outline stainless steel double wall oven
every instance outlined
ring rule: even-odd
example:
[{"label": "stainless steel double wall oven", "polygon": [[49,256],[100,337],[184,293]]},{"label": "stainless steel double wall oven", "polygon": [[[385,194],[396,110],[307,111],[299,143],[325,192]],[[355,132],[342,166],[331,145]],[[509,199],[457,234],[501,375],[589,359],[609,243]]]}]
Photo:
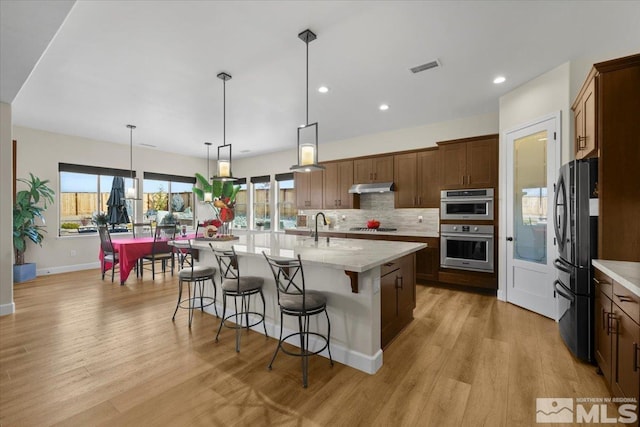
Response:
[{"label": "stainless steel double wall oven", "polygon": [[473,189],[445,190],[441,191],[441,220],[446,222],[441,225],[441,252],[440,263],[442,268],[456,269],[494,273],[494,237],[495,229],[493,224],[486,224],[494,221],[494,188],[485,189]]}]

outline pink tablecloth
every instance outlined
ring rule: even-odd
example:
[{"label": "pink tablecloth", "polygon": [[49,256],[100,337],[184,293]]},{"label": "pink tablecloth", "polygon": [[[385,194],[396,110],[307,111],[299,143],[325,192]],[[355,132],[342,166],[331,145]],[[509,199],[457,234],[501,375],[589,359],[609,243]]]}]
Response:
[{"label": "pink tablecloth", "polygon": [[[119,253],[120,279],[121,285],[125,282],[139,259],[146,255],[151,254],[153,245],[154,237],[143,237],[141,238],[124,238],[112,239],[112,244],[115,251]],[[195,234],[190,234],[185,237],[180,236],[176,236],[176,240],[183,240],[195,238]],[[101,262],[104,255],[101,247],[100,249],[99,258]],[[111,268],[110,263],[106,263],[105,268]]]}]

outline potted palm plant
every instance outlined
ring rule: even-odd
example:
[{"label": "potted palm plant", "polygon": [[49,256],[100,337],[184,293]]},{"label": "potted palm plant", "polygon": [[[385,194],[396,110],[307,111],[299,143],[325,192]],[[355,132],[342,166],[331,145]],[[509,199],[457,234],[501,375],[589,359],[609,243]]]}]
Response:
[{"label": "potted palm plant", "polygon": [[[42,246],[45,229],[43,212],[47,209],[48,205],[54,202],[54,191],[47,186],[50,180],[41,180],[30,173],[30,179],[17,179],[27,185],[29,189],[19,191],[16,195],[16,199],[13,209],[13,242],[15,253],[14,276],[14,282],[21,282],[35,278],[36,274],[35,263],[25,263],[24,254],[27,246],[27,239]],[[37,222],[41,220],[42,226]]]}]

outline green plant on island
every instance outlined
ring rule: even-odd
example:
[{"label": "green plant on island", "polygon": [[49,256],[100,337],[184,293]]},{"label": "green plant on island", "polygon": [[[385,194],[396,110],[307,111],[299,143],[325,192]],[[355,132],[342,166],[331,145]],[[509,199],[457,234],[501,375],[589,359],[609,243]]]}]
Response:
[{"label": "green plant on island", "polygon": [[202,175],[198,173],[195,174],[199,187],[194,185],[193,191],[200,201],[204,201],[204,193],[212,193],[213,200],[210,203],[216,214],[217,218],[223,222],[229,222],[233,220],[235,203],[237,194],[240,189],[240,185],[234,185],[232,181],[214,181],[211,183]]},{"label": "green plant on island", "polygon": [[[18,179],[18,181],[27,184],[28,189],[19,191],[16,195],[16,201],[13,207],[13,244],[15,252],[15,261],[16,265],[23,265],[27,239],[41,246],[44,238],[45,229],[45,221],[43,213],[47,208],[49,204],[53,204],[55,192],[47,186],[50,180],[41,180],[30,173],[30,179]],[[37,223],[38,219],[42,222],[42,226]]]},{"label": "green plant on island", "polygon": [[60,227],[61,229],[72,230],[76,229],[75,230],[79,229],[80,225],[76,223],[72,223],[66,222],[68,223],[62,223]]}]

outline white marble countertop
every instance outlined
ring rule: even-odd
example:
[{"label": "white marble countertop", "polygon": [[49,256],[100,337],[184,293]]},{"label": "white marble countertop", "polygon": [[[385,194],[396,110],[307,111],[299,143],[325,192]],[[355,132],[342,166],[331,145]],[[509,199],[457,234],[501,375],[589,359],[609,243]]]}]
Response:
[{"label": "white marble countertop", "polygon": [[[348,234],[371,235],[386,235],[391,236],[414,237],[432,237],[439,238],[439,232],[429,231],[423,231],[405,230],[399,229],[395,231],[386,232],[382,231],[359,231],[351,230],[347,228],[343,229],[331,229],[323,228],[318,230],[320,234],[325,233],[344,233]],[[307,232],[311,232],[311,228],[303,228],[299,227],[297,228],[291,228],[288,230]]]},{"label": "white marble countertop", "polygon": [[640,262],[630,262],[594,259],[592,262],[593,266],[598,269],[635,294],[640,297]]},{"label": "white marble countertop", "polygon": [[228,241],[204,240],[191,241],[193,248],[210,250],[209,243],[213,244],[216,248],[229,248],[233,245],[239,255],[250,255],[262,257],[262,251],[273,256],[278,256],[292,258],[299,254],[304,262],[354,272],[363,272],[393,260],[427,247],[424,243],[405,242],[378,240],[331,238],[327,244],[327,237],[320,237],[317,243],[310,237],[265,232],[261,233],[244,233],[239,231],[235,233],[240,239]]}]

